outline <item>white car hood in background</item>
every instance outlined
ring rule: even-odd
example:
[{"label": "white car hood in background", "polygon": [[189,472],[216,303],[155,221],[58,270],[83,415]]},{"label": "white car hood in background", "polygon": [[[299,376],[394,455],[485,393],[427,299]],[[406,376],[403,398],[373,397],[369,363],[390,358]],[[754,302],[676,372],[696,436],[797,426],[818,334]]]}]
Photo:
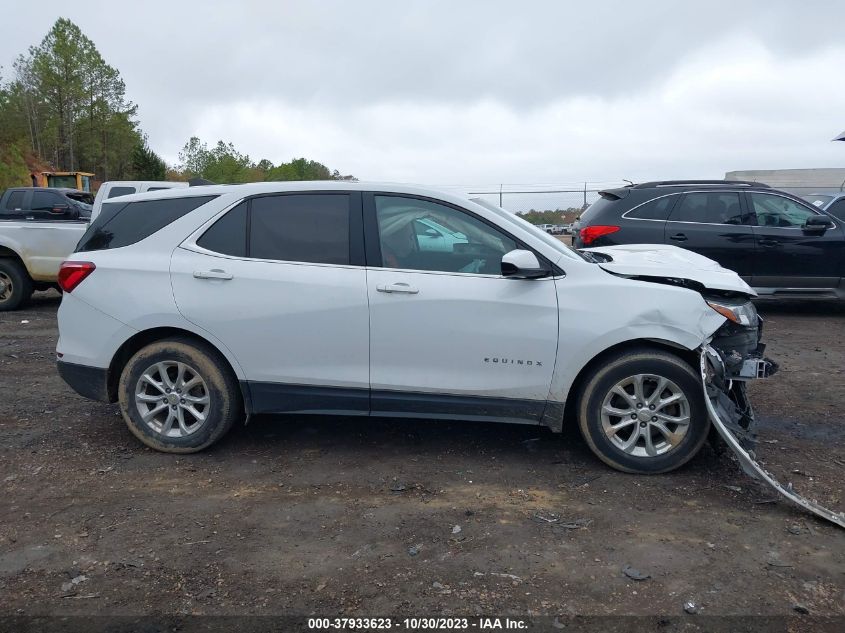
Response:
[{"label": "white car hood in background", "polygon": [[701,283],[708,289],[740,292],[756,297],[755,291],[734,272],[721,266],[713,260],[688,250],[671,245],[651,244],[634,244],[617,246],[589,248],[582,250],[602,253],[611,256],[614,261],[597,264],[602,268],[612,273],[630,277],[643,276],[681,278]]}]

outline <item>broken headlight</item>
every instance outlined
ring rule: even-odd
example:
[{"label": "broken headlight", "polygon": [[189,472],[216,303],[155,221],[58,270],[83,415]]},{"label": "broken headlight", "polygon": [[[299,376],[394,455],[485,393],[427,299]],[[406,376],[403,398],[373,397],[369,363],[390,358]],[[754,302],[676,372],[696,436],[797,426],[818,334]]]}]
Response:
[{"label": "broken headlight", "polygon": [[706,299],[707,303],[710,307],[723,316],[734,323],[748,327],[757,327],[759,321],[757,312],[755,306],[750,300],[744,299],[740,300],[722,299]]}]

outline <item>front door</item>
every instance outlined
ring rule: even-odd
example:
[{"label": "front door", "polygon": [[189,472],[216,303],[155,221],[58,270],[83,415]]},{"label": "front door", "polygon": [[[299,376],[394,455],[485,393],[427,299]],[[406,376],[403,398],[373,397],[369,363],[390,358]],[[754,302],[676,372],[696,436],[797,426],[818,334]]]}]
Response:
[{"label": "front door", "polygon": [[[538,422],[547,400],[556,357],[558,322],[557,296],[553,277],[531,280],[506,278],[501,275],[501,258],[506,252],[523,247],[512,238],[468,211],[429,199],[379,194],[365,196],[368,254],[367,284],[370,307],[371,406],[373,414]],[[444,235],[444,245],[431,249],[420,226],[433,227]]]},{"label": "front door", "polygon": [[367,414],[369,410],[369,319],[359,193],[308,193],[255,196],[232,208],[193,243],[189,241],[172,254],[171,275],[176,303],[184,317],[213,335],[227,347],[240,364],[248,380],[253,412],[290,412]]},{"label": "front door", "polygon": [[743,212],[739,193],[720,191],[687,192],[673,209],[664,229],[664,243],[691,250],[716,261],[724,267],[737,272],[747,283],[751,280],[755,249],[754,236],[748,220],[749,214]]},{"label": "front door", "polygon": [[752,285],[763,293],[768,289],[790,289],[797,292],[802,289],[819,292],[830,291],[838,286],[845,259],[842,223],[834,218],[835,226],[823,232],[809,232],[803,228],[807,218],[820,213],[783,195],[772,193],[747,192],[747,197],[755,218],[753,230],[757,245],[756,256]]}]

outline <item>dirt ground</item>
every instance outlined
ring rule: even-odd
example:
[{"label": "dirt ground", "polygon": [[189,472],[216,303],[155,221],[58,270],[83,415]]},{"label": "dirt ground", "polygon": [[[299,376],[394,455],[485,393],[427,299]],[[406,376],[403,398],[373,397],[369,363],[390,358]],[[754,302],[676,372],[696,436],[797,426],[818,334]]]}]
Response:
[{"label": "dirt ground", "polygon": [[[773,492],[743,475],[729,453],[719,455],[708,446],[688,466],[672,474],[644,478],[614,472],[592,457],[574,430],[557,437],[544,429],[518,426],[355,419],[257,419],[202,454],[176,457],[147,450],[127,431],[115,406],[86,401],[67,388],[54,371],[58,295],[38,292],[29,309],[0,316],[0,614],[309,614],[324,615],[543,614],[684,615],[684,602],[693,601],[699,614],[795,616],[796,605],[814,615],[845,616],[845,532],[777,499]],[[769,470],[825,504],[845,510],[845,312],[834,307],[763,307],[768,353],[781,364],[780,374],[751,388],[761,424],[760,456]],[[627,564],[650,578],[634,581],[621,572]]]}]

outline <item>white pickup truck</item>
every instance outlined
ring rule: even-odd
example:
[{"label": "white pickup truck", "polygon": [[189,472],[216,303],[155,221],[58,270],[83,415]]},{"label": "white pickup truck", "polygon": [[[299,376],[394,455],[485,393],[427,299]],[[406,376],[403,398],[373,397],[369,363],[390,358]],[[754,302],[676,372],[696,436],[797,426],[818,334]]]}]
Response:
[{"label": "white pickup truck", "polygon": [[91,213],[93,198],[92,194],[72,189],[44,188],[8,188],[0,198],[0,311],[14,310],[30,297],[34,290],[44,290],[55,285],[60,264],[74,249],[80,238],[87,228]]},{"label": "white pickup truck", "polygon": [[103,183],[96,198],[90,193],[72,189],[24,187],[7,189],[0,198],[0,311],[15,310],[30,297],[35,290],[46,290],[57,285],[57,277],[60,265],[71,254],[104,200],[122,195],[167,188],[187,186],[187,183],[143,181],[121,181]]}]

